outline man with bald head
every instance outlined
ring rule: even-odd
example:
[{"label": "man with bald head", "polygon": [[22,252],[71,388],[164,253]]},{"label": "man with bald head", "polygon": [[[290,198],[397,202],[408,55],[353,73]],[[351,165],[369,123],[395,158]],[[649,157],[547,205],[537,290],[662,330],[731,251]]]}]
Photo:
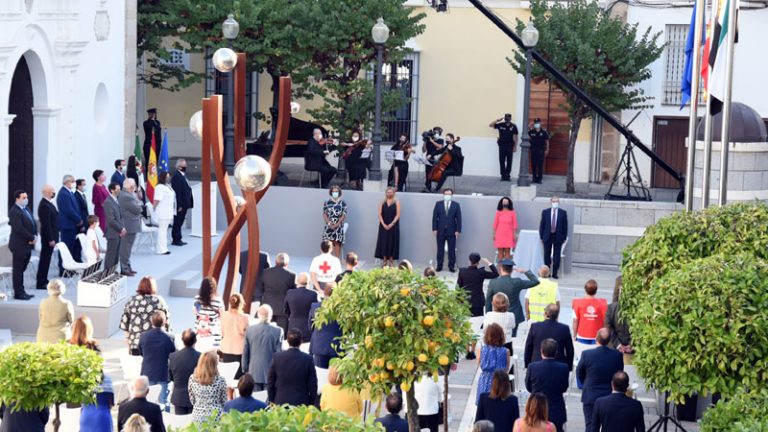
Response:
[{"label": "man with bald head", "polygon": [[255,382],[254,391],[265,391],[268,380],[268,373],[270,364],[274,355],[282,350],[283,330],[274,323],[271,322],[273,311],[271,307],[267,304],[262,304],[257,311],[257,323],[249,327],[246,332],[241,367],[244,373],[248,373],[252,376]]},{"label": "man with bald head", "polygon": [[560,294],[557,281],[550,279],[551,273],[549,266],[543,265],[538,269],[539,284],[526,292],[524,306],[526,315],[526,319],[532,322],[540,322],[546,320],[545,311],[546,306],[553,303],[560,307]]},{"label": "man with bald head", "polygon": [[142,229],[142,205],[135,193],[137,186],[133,179],[129,178],[123,182],[123,190],[119,192],[117,199],[121,212],[123,222],[126,233],[121,239],[119,252],[121,268],[121,274],[128,276],[134,276],[136,273],[132,268],[130,260],[133,244],[137,235]]},{"label": "man with bald head", "polygon": [[596,340],[598,347],[583,352],[576,369],[576,377],[583,385],[581,400],[582,401],[585,421],[585,430],[592,431],[593,410],[595,402],[598,398],[610,395],[612,390],[611,381],[615,373],[622,370],[624,366],[622,353],[608,347],[610,340],[610,331],[604,327],[597,331]]},{"label": "man with bald head", "polygon": [[557,344],[557,349],[554,359],[567,365],[569,371],[573,369],[574,351],[573,340],[568,326],[558,322],[560,309],[558,304],[551,303],[546,306],[544,314],[546,319],[544,321],[531,324],[525,343],[524,358],[524,364],[526,369],[530,363],[541,360],[540,347],[542,342],[547,339],[553,339]]},{"label": "man with bald head", "polygon": [[315,128],[313,131],[313,136],[307,141],[307,145],[305,153],[305,169],[309,171],[314,171],[318,172],[321,178],[321,188],[326,188],[338,171],[325,159],[329,152],[325,146],[320,143],[324,140],[321,128]]},{"label": "man with bald head", "polygon": [[[81,262],[81,247],[75,236],[80,232],[80,230],[86,223],[82,218],[79,205],[74,195],[76,189],[75,178],[71,175],[65,175],[62,180],[62,186],[59,191],[57,196],[58,218],[58,224],[61,240],[66,246],[75,261]],[[63,273],[63,268],[60,262],[60,277]]]},{"label": "man with bald head", "polygon": [[41,191],[42,197],[37,208],[39,222],[40,226],[41,246],[36,282],[37,289],[47,289],[49,269],[54,247],[59,240],[58,210],[53,202],[55,195],[55,191],[53,186],[46,184]]},{"label": "man with bald head", "polygon": [[131,381],[130,387],[132,392],[132,399],[119,405],[118,414],[117,430],[122,431],[127,420],[134,414],[138,414],[142,416],[150,426],[150,432],[164,432],[166,431],[160,406],[147,400],[147,396],[149,392],[149,379],[145,376],[141,376]]},{"label": "man with bald head", "polygon": [[312,304],[319,301],[317,292],[306,287],[309,282],[309,274],[305,273],[300,273],[296,279],[296,288],[287,292],[285,297],[284,308],[285,312],[288,317],[288,329],[296,328],[301,331],[304,343],[310,342],[311,334],[309,327],[309,315]]}]

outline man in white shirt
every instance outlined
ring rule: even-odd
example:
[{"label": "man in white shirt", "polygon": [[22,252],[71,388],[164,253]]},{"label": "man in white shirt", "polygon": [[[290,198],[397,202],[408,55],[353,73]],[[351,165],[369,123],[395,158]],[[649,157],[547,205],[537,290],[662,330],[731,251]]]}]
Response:
[{"label": "man in white shirt", "polygon": [[335,281],[336,276],[342,272],[342,268],[339,259],[330,253],[333,244],[327,240],[323,240],[320,246],[321,250],[321,254],[313,258],[310,267],[310,274],[312,285],[317,292],[322,292],[326,283]]}]

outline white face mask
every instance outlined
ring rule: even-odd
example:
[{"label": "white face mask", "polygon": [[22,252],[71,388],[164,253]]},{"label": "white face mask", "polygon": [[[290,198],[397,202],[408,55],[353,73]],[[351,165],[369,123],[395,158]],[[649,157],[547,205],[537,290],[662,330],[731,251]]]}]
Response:
[{"label": "white face mask", "polygon": [[354,142],[359,141],[360,139],[360,137],[356,135],[352,136],[353,143]]},{"label": "white face mask", "polygon": [[29,200],[27,198],[19,200],[19,204],[23,207],[27,207],[28,203]]},{"label": "white face mask", "polygon": [[71,186],[70,184],[69,190],[73,192],[77,191],[76,190],[76,184],[72,184]]},{"label": "white face mask", "polygon": [[553,202],[552,204],[552,208],[554,209],[558,209],[559,207],[559,202]]},{"label": "white face mask", "polygon": [[534,126],[535,129],[539,129],[541,128],[541,124],[539,123],[535,123]]},{"label": "white face mask", "polygon": [[444,195],[444,201],[448,203],[449,201],[450,203],[452,199],[452,195]]},{"label": "white face mask", "polygon": [[332,192],[331,196],[335,199],[339,198],[339,192]]}]

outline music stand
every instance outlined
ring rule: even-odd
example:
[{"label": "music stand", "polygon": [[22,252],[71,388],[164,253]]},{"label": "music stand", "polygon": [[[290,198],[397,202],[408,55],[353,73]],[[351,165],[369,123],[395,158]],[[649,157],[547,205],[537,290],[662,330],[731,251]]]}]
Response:
[{"label": "music stand", "polygon": [[672,422],[676,427],[680,429],[684,432],[687,432],[685,428],[670,414],[670,410],[669,408],[670,404],[668,400],[669,395],[669,391],[664,392],[664,413],[648,430],[648,432],[659,432],[663,429],[664,432],[668,432],[668,422]]}]

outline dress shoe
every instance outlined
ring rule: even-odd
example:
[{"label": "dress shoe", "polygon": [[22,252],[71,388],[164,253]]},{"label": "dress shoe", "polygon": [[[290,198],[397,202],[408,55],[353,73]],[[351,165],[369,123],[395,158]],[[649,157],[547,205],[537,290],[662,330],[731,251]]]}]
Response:
[{"label": "dress shoe", "polygon": [[182,245],[186,245],[189,243],[182,241],[180,241],[181,245],[184,246]]},{"label": "dress shoe", "polygon": [[442,266],[437,266],[439,267],[436,267],[435,271],[438,272],[442,272],[443,270]]},{"label": "dress shoe", "polygon": [[454,267],[449,267],[449,271],[452,273],[455,273],[456,272],[456,268]]},{"label": "dress shoe", "polygon": [[33,298],[34,296],[35,295],[31,295],[24,293],[25,294],[15,295],[14,294],[14,299],[19,300],[29,300]]},{"label": "dress shoe", "polygon": [[175,246],[183,246],[187,243],[179,242],[173,242],[172,245]]},{"label": "dress shoe", "polygon": [[136,274],[136,272],[130,271],[127,271],[119,273],[124,276],[131,277],[135,276]]},{"label": "dress shoe", "polygon": [[469,353],[468,351],[465,357],[467,360],[472,360],[476,359],[476,355],[475,353],[470,351]]},{"label": "dress shoe", "polygon": [[552,278],[554,279],[558,279],[560,278],[556,275],[553,275]]},{"label": "dress shoe", "polygon": [[158,254],[161,255],[169,255],[172,253],[169,251],[167,251],[163,253]]}]

